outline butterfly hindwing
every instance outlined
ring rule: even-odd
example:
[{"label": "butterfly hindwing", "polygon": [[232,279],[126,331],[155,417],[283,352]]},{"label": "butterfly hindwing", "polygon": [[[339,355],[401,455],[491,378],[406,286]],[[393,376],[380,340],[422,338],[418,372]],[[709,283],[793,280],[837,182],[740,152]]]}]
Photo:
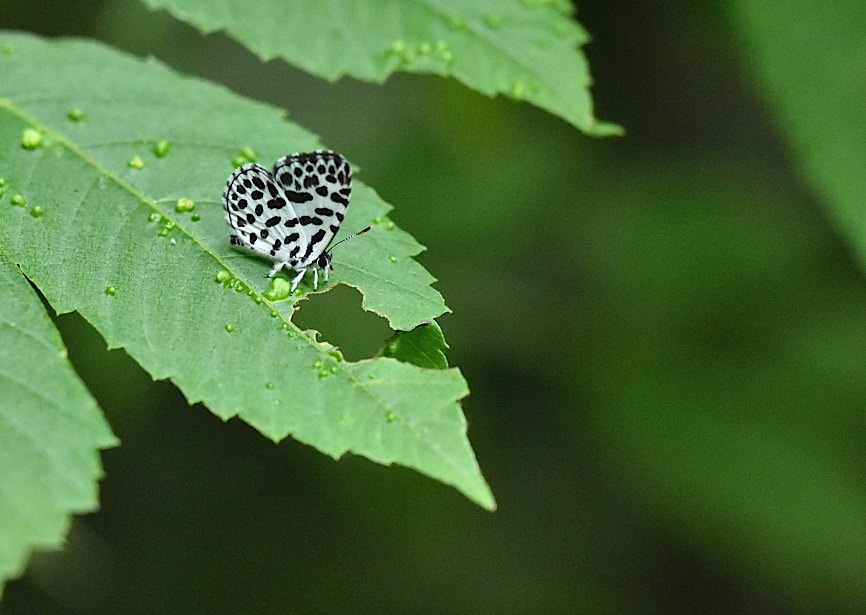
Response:
[{"label": "butterfly hindwing", "polygon": [[273,169],[273,177],[295,214],[295,228],[299,234],[298,251],[294,257],[298,260],[292,267],[299,268],[311,266],[326,249],[339,229],[344,217],[351,193],[351,167],[342,155],[329,151],[318,151],[310,153],[295,153],[278,160]]},{"label": "butterfly hindwing", "polygon": [[305,238],[295,229],[297,216],[291,205],[266,168],[254,163],[248,163],[237,169],[228,180],[223,197],[226,220],[233,230],[230,240],[232,244],[241,246],[276,261],[287,261],[306,250]]}]

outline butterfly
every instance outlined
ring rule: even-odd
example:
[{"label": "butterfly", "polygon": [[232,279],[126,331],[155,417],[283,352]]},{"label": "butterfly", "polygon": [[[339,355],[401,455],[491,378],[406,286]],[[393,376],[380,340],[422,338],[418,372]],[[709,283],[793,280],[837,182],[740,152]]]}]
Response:
[{"label": "butterfly", "polygon": [[[294,153],[277,160],[271,172],[257,163],[248,163],[236,169],[228,179],[223,195],[225,218],[232,230],[230,243],[270,259],[275,263],[268,274],[269,279],[285,267],[298,271],[291,284],[291,292],[295,290],[309,268],[314,270],[314,290],[318,285],[318,274],[321,269],[327,283],[329,270],[333,268],[331,255],[327,248],[342,224],[350,199],[352,178],[350,165],[342,155],[331,151],[321,150],[309,153]],[[338,243],[370,230],[369,226]]]}]

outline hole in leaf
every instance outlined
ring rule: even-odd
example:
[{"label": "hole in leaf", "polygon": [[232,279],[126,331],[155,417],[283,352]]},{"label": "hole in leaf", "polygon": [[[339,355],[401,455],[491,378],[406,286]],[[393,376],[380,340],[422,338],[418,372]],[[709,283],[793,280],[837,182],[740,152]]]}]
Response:
[{"label": "hole in leaf", "polygon": [[309,295],[308,299],[299,303],[299,308],[292,320],[302,329],[315,329],[321,333],[320,339],[338,347],[347,360],[354,361],[375,356],[392,333],[385,319],[362,309],[360,292],[353,288],[341,284],[327,293]]}]

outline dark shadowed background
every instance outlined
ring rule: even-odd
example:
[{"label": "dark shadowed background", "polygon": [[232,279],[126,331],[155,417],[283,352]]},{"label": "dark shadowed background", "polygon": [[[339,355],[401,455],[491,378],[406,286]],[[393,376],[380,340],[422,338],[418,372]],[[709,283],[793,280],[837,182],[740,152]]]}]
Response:
[{"label": "dark shadowed background", "polygon": [[[64,552],[35,555],[24,578],[9,583],[1,610],[10,613],[104,613],[348,611],[660,613],[857,612],[866,602],[866,429],[862,420],[866,387],[866,284],[799,173],[756,86],[732,25],[716,4],[637,1],[581,2],[578,17],[595,39],[588,47],[598,116],[624,125],[627,137],[599,141],[528,105],[481,96],[457,84],[433,77],[398,75],[382,87],[346,79],[332,86],[275,60],[264,64],[222,35],[202,36],[163,13],[150,14],[137,2],[72,2],[4,0],[0,25],[53,35],[84,35],[226,85],[242,94],[287,108],[290,117],[361,167],[358,177],[396,206],[392,219],[429,248],[419,259],[432,272],[453,313],[441,319],[453,364],[461,368],[473,392],[463,405],[479,462],[498,500],[499,511],[488,514],[451,489],[403,468],[385,468],[353,456],[337,462],[291,440],[276,446],[239,420],[224,424],[201,406],[189,407],[174,386],[151,379],[121,351],[107,352],[100,337],[75,315],[57,319],[71,357],[123,444],[105,452],[100,512],[77,518]],[[303,306],[299,318],[355,358],[371,355],[388,333],[380,318],[362,313],[357,292],[341,287]]]}]

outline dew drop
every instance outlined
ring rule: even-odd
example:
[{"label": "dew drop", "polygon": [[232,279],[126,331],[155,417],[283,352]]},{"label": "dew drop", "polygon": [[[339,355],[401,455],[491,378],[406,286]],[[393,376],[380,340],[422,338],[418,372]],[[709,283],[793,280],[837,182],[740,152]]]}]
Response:
[{"label": "dew drop", "polygon": [[246,159],[240,156],[238,156],[233,159],[231,163],[234,168],[237,168],[242,166],[247,163]]},{"label": "dew drop", "polygon": [[451,63],[454,58],[453,54],[448,44],[445,40],[437,40],[435,45],[436,53],[440,59],[447,63]]},{"label": "dew drop", "polygon": [[225,285],[229,283],[233,278],[232,274],[227,270],[223,269],[218,271],[215,277],[216,282]]},{"label": "dew drop", "polygon": [[518,81],[513,82],[511,89],[511,94],[513,98],[517,99],[521,99],[525,96],[527,87],[523,81],[518,80]]},{"label": "dew drop", "polygon": [[318,370],[322,368],[322,361],[318,360],[313,363],[313,368]]},{"label": "dew drop", "polygon": [[331,375],[329,371],[327,370],[322,370],[318,372],[318,377],[323,379]]},{"label": "dew drop", "polygon": [[71,121],[77,123],[83,121],[85,118],[85,114],[83,110],[79,108],[71,108],[67,113],[67,118]]},{"label": "dew drop", "polygon": [[263,298],[261,296],[257,295],[256,294],[253,298],[254,303],[255,303],[258,305],[262,303],[263,302]]},{"label": "dew drop", "polygon": [[24,149],[33,150],[43,145],[43,134],[34,128],[27,128],[23,130],[21,137],[21,145]]},{"label": "dew drop", "polygon": [[388,423],[392,423],[396,421],[397,419],[397,415],[392,411],[388,411],[385,416],[386,420]]},{"label": "dew drop", "polygon": [[15,50],[14,46],[10,43],[5,43],[0,49],[0,53],[2,53],[2,55],[7,55],[5,56],[12,55],[15,51]]},{"label": "dew drop", "polygon": [[153,145],[152,151],[155,156],[159,158],[163,158],[168,155],[170,149],[170,145],[169,141],[165,140],[160,140]]},{"label": "dew drop", "polygon": [[163,219],[162,226],[162,227],[168,231],[172,230],[176,227],[176,223],[174,221],[167,219]]},{"label": "dew drop", "polygon": [[282,322],[280,326],[284,331],[288,331],[290,327],[289,323],[285,322]]},{"label": "dew drop", "polygon": [[375,380],[376,378],[375,374],[374,373],[370,373],[369,375],[368,373],[368,379],[371,380]]},{"label": "dew drop", "polygon": [[197,213],[193,213],[191,217],[191,219],[193,222],[197,222],[201,220],[201,216]]},{"label": "dew drop", "polygon": [[380,216],[378,216],[372,220],[373,224],[378,225],[382,223],[383,221],[382,217]]},{"label": "dew drop", "polygon": [[398,262],[398,258],[394,255],[390,255],[392,256],[389,256],[389,261],[394,264]]},{"label": "dew drop", "polygon": [[157,235],[160,237],[167,237],[169,233],[170,232],[168,228],[164,227],[158,231]]},{"label": "dew drop", "polygon": [[275,318],[279,316],[279,314],[277,311],[273,310],[270,312],[270,316],[273,318]]},{"label": "dew drop", "polygon": [[385,225],[386,230],[393,230],[395,227],[395,225],[393,221],[388,220]]},{"label": "dew drop", "polygon": [[144,166],[144,160],[139,156],[137,155],[132,157],[132,158],[128,160],[127,165],[130,168],[138,170],[142,169]]},{"label": "dew drop", "polygon": [[300,288],[296,288],[294,292],[293,291],[293,296],[298,297],[302,296],[304,293],[304,291]]},{"label": "dew drop", "polygon": [[175,205],[175,211],[179,213],[183,213],[192,211],[195,207],[195,201],[188,198],[185,197],[178,199]]},{"label": "dew drop", "polygon": [[11,205],[16,206],[23,207],[27,204],[26,200],[24,196],[16,193],[12,196],[10,201]]},{"label": "dew drop", "polygon": [[3,177],[0,177],[0,188],[4,187],[6,186],[8,182],[7,178]]},{"label": "dew drop", "polygon": [[421,55],[425,55],[429,54],[432,50],[433,46],[430,42],[426,42],[426,41],[419,44],[418,49],[418,53]]},{"label": "dew drop", "polygon": [[38,218],[43,216],[45,212],[44,208],[39,205],[35,205],[37,206],[32,207],[30,211],[31,216],[35,218]]},{"label": "dew drop", "polygon": [[117,288],[113,285],[108,285],[104,290],[104,294],[108,296],[115,296],[117,292]]},{"label": "dew drop", "polygon": [[400,56],[404,54],[407,48],[407,44],[405,40],[401,39],[396,39],[392,41],[387,50],[388,54]]},{"label": "dew drop", "polygon": [[265,388],[268,389],[273,389],[274,387],[274,383],[272,382],[268,382],[265,384]]},{"label": "dew drop", "polygon": [[270,279],[270,286],[268,290],[264,291],[263,296],[270,301],[284,300],[289,296],[291,285],[289,281],[283,278],[276,276]]},{"label": "dew drop", "polygon": [[490,28],[497,29],[501,27],[503,22],[502,16],[496,13],[489,13],[485,15],[484,20],[485,22]]},{"label": "dew drop", "polygon": [[392,354],[396,354],[399,349],[400,344],[398,340],[394,340],[388,344],[388,352]]},{"label": "dew drop", "polygon": [[335,365],[330,368],[330,372],[335,375],[339,372],[339,370],[338,366]]},{"label": "dew drop", "polygon": [[175,238],[171,238],[170,240],[170,244],[172,245],[176,245],[177,242]]},{"label": "dew drop", "polygon": [[149,214],[148,219],[149,222],[155,222],[160,220],[162,216],[157,212],[153,212]]},{"label": "dew drop", "polygon": [[236,330],[235,325],[234,325],[230,323],[226,324],[224,328],[226,332],[231,333],[235,331]]},{"label": "dew drop", "polygon": [[288,329],[287,334],[288,339],[295,339],[296,335],[295,331],[289,330]]}]

